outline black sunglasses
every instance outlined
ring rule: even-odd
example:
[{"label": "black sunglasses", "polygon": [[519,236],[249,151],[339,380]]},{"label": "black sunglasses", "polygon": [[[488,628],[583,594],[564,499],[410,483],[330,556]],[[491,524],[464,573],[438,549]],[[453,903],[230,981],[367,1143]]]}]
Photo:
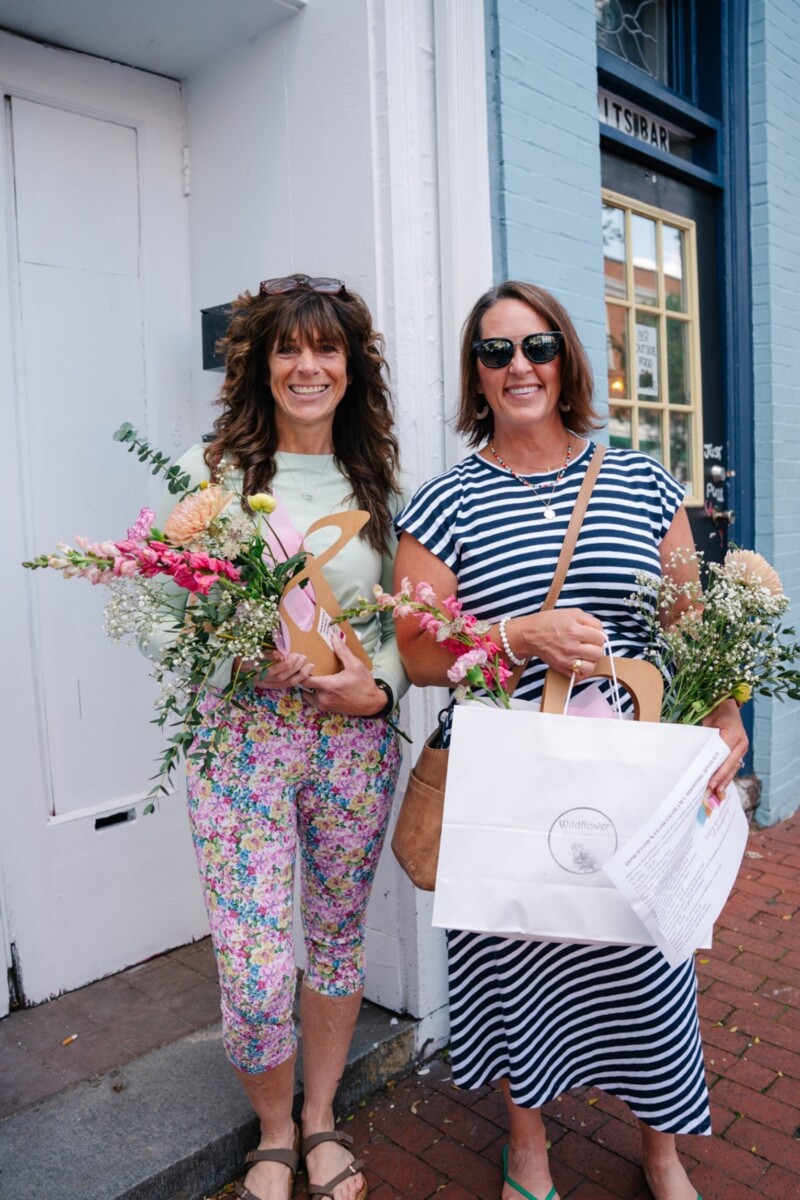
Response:
[{"label": "black sunglasses", "polygon": [[530,334],[518,342],[502,337],[475,340],[472,344],[472,349],[485,367],[493,369],[503,368],[509,365],[513,359],[515,347],[520,346],[527,360],[535,364],[543,364],[553,361],[560,352],[563,341],[563,334],[559,331]]},{"label": "black sunglasses", "polygon": [[325,294],[338,294],[346,290],[346,285],[340,279],[325,277],[311,277],[301,275],[264,280],[260,283],[259,290],[260,294],[265,296],[285,294],[303,288],[307,288],[315,292]]}]

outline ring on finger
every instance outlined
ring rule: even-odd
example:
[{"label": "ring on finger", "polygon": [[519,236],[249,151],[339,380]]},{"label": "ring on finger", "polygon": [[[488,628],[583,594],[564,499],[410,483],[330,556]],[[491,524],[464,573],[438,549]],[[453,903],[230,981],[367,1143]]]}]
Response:
[{"label": "ring on finger", "polygon": [[583,664],[583,660],[580,658],[575,658],[571,665],[571,670],[573,674],[577,674],[581,671]]}]

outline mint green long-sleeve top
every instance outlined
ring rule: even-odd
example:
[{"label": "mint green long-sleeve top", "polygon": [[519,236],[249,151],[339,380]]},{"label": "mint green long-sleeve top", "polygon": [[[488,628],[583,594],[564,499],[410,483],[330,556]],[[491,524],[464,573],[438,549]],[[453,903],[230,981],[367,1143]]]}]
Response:
[{"label": "mint green long-sleeve top", "polygon": [[[280,498],[297,530],[302,534],[316,520],[334,513],[355,509],[359,506],[349,494],[352,487],[335,464],[332,455],[307,455],[278,452],[276,458],[277,469],[271,485],[272,492]],[[352,538],[324,567],[324,574],[343,610],[355,603],[359,596],[371,597],[375,584],[380,583],[384,590],[391,591],[396,540],[392,530],[389,552],[381,555],[361,537]],[[363,647],[372,660],[374,676],[386,682],[398,700],[409,687],[398,651],[392,613],[370,614],[351,623]],[[140,646],[147,657],[157,661],[166,646],[175,639],[176,617],[188,598],[185,591],[168,582],[164,586],[175,599],[151,635],[141,641]],[[203,456],[204,446],[196,443],[179,459],[177,465],[190,476],[192,486],[209,479],[210,473]],[[233,658],[222,663],[209,681],[212,686],[223,687],[230,681]],[[180,498],[167,494],[163,499],[156,517],[156,524],[160,529]],[[234,469],[225,472],[222,485],[241,492],[242,473]],[[306,548],[319,553],[327,542],[316,543],[313,534]],[[322,539],[326,531],[320,531],[318,536]]]}]

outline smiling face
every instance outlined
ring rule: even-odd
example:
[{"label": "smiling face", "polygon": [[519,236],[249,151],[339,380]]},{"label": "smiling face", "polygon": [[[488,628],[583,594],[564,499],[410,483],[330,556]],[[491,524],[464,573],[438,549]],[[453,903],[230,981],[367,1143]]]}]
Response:
[{"label": "smiling face", "polygon": [[296,333],[278,341],[268,357],[269,384],[275,404],[275,415],[279,444],[293,441],[299,436],[303,438],[330,436],[332,445],[332,433],[334,414],[347,389],[348,383],[347,355],[343,347],[320,336],[306,336]]},{"label": "smiling face", "polygon": [[[532,432],[547,434],[564,427],[557,404],[561,394],[561,356],[546,364],[533,364],[524,356],[521,346],[516,345],[513,359],[507,367],[496,369],[486,367],[477,360],[479,391],[493,412],[495,442]],[[522,300],[503,298],[485,312],[480,323],[480,339],[503,337],[518,343],[529,334],[550,331],[552,327],[536,310]]]}]

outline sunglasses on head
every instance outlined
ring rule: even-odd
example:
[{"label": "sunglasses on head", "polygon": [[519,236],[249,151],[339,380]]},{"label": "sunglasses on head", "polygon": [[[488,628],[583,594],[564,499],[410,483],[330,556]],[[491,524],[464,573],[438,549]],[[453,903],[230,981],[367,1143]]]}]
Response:
[{"label": "sunglasses on head", "polygon": [[560,352],[563,341],[563,334],[558,331],[530,334],[518,342],[500,337],[476,340],[472,344],[472,349],[485,367],[493,369],[503,368],[509,365],[513,359],[515,348],[521,346],[523,353],[529,362],[536,364],[543,364],[553,361]]},{"label": "sunglasses on head", "polygon": [[261,281],[258,292],[263,296],[280,295],[304,288],[323,294],[338,294],[345,291],[345,283],[337,278],[319,277],[301,276],[282,277]]}]

